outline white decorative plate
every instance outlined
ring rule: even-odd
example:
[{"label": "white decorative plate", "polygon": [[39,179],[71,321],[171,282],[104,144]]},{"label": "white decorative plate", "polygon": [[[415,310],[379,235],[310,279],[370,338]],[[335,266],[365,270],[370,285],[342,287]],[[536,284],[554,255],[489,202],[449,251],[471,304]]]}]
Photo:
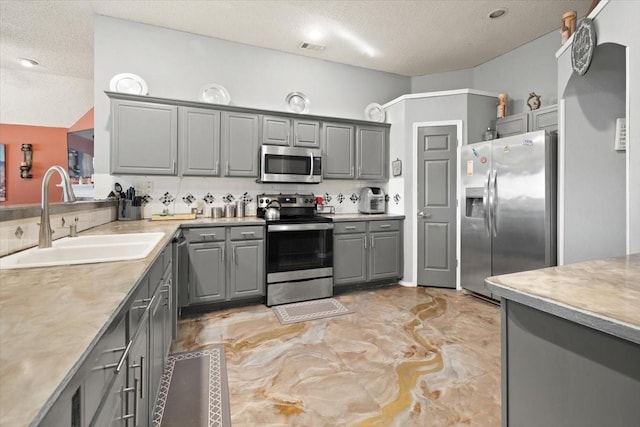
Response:
[{"label": "white decorative plate", "polygon": [[230,95],[226,88],[220,85],[212,83],[204,86],[200,92],[200,100],[204,102],[218,104],[222,104],[227,105],[230,101]]},{"label": "white decorative plate", "polygon": [[306,95],[300,92],[290,92],[286,97],[286,102],[288,110],[295,113],[306,113],[309,108],[309,101]]},{"label": "white decorative plate", "polygon": [[384,122],[386,117],[386,113],[379,103],[370,103],[365,109],[365,116],[367,120],[378,122]]},{"label": "white decorative plate", "polygon": [[110,80],[109,87],[111,91],[139,95],[148,95],[148,88],[146,83],[140,76],[129,73],[123,73],[115,76]]}]

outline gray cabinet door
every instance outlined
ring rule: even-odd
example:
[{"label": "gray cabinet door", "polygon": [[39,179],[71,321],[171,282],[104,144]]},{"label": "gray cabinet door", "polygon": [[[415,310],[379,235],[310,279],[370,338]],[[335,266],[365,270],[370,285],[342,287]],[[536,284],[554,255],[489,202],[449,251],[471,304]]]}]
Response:
[{"label": "gray cabinet door", "polygon": [[327,123],[323,123],[322,131],[323,137],[323,152],[324,156],[323,169],[323,177],[330,179],[353,179],[355,176],[355,149],[354,126],[346,124]]},{"label": "gray cabinet door", "polygon": [[531,111],[530,113],[530,121],[529,123],[530,131],[544,130],[551,131],[557,131],[558,127],[558,118],[557,105],[552,105],[550,106]]},{"label": "gray cabinet door", "polygon": [[115,376],[111,387],[105,396],[100,411],[96,416],[90,425],[93,427],[127,427],[126,410],[126,400],[124,399],[126,382],[127,369],[121,369]]},{"label": "gray cabinet door", "polygon": [[387,167],[388,163],[386,129],[384,128],[367,127],[357,126],[356,131],[356,178],[364,180],[385,180],[387,176]]},{"label": "gray cabinet door", "polygon": [[367,234],[344,234],[340,235],[334,235],[334,284],[339,285],[355,283],[361,283],[367,281]]},{"label": "gray cabinet door", "polygon": [[523,113],[501,118],[496,120],[496,130],[498,138],[503,138],[514,135],[525,133],[528,131],[528,113]]},{"label": "gray cabinet door", "polygon": [[370,248],[369,271],[369,280],[387,279],[401,276],[401,241],[399,232],[380,232],[376,233],[370,233]]},{"label": "gray cabinet door", "polygon": [[229,112],[223,112],[222,117],[222,140],[224,161],[225,163],[224,175],[231,177],[257,177],[258,169],[259,124],[258,115],[252,114]]},{"label": "gray cabinet door", "polygon": [[229,299],[233,299],[254,296],[260,296],[264,295],[265,288],[264,259],[264,240],[253,240],[251,241],[236,241],[230,242],[230,249],[231,253],[230,262],[230,292]]},{"label": "gray cabinet door", "polygon": [[176,171],[178,132],[178,110],[176,106],[134,101],[112,100],[111,107],[111,173],[116,174],[164,175],[176,175]]},{"label": "gray cabinet door", "polygon": [[294,136],[293,145],[297,147],[305,147],[320,148],[320,123],[316,121],[299,120],[295,119],[293,122]]},{"label": "gray cabinet door", "polygon": [[209,176],[218,176],[220,172],[220,112],[206,109],[184,107],[180,107],[180,137],[179,141],[180,153],[180,175]]},{"label": "gray cabinet door", "polygon": [[262,116],[262,137],[261,144],[288,146],[290,142],[291,120],[289,118],[270,116]]},{"label": "gray cabinet door", "polygon": [[225,266],[225,241],[221,242],[216,242],[197,244],[189,244],[189,269],[188,274],[189,304],[195,304],[222,301],[226,299],[225,284],[226,273]]},{"label": "gray cabinet door", "polygon": [[152,305],[150,310],[149,343],[149,394],[151,402],[155,402],[159,387],[162,374],[164,370],[167,355],[170,342],[171,331],[170,322],[171,315],[170,310],[170,302],[171,288],[170,283],[161,283],[154,295]]}]

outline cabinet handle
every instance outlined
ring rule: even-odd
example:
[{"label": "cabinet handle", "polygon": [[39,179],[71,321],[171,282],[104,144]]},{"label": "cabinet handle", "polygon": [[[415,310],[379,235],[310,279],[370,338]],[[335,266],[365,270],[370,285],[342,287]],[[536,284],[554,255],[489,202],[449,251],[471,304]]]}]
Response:
[{"label": "cabinet handle", "polygon": [[122,348],[117,348],[105,351],[105,353],[109,352],[113,352],[124,351],[118,363],[107,364],[102,366],[102,369],[106,370],[107,369],[116,368],[114,373],[118,373],[122,368],[123,363],[124,364],[132,343],[130,340],[126,347]]},{"label": "cabinet handle", "polygon": [[350,176],[353,177],[354,175],[354,167],[355,166],[351,165],[350,170]]},{"label": "cabinet handle", "polygon": [[221,262],[223,262],[224,263],[226,259],[225,256],[225,251],[224,247],[222,248],[221,249]]},{"label": "cabinet handle", "polygon": [[363,240],[364,242],[364,248],[366,251],[367,247],[367,237],[365,236]]},{"label": "cabinet handle", "polygon": [[139,392],[140,399],[144,399],[144,356],[140,356],[140,363],[130,365],[130,368],[135,369],[140,368],[140,394]]},{"label": "cabinet handle", "polygon": [[226,174],[228,177],[229,173],[229,161],[227,161],[226,164]]},{"label": "cabinet handle", "polygon": [[375,236],[371,235],[371,248],[373,249],[375,246],[375,242],[374,237]]},{"label": "cabinet handle", "polygon": [[202,240],[206,240],[206,238],[211,237],[213,239],[215,239],[216,233],[211,233],[207,234],[200,234],[200,236]]},{"label": "cabinet handle", "polygon": [[362,175],[362,168],[360,165],[358,168],[358,176],[356,177],[360,178]]},{"label": "cabinet handle", "polygon": [[241,232],[241,235],[244,237],[251,236],[255,236],[255,232]]},{"label": "cabinet handle", "polygon": [[233,248],[232,251],[232,261],[231,261],[235,266],[236,262],[236,248]]},{"label": "cabinet handle", "polygon": [[[138,413],[138,400],[136,396],[139,382],[141,381],[137,378],[135,378],[134,383],[134,387],[129,387],[121,389],[124,393],[134,392],[134,396],[133,403],[134,407],[133,410],[133,414],[127,414],[123,415],[122,419],[133,419],[133,427],[137,427]],[[124,401],[123,404],[124,406]]]},{"label": "cabinet handle", "polygon": [[387,229],[391,227],[391,225],[389,224],[384,224],[380,225],[380,228],[383,229]]},{"label": "cabinet handle", "polygon": [[173,173],[176,173],[176,168],[177,162],[174,160],[173,159],[173,164],[172,169]]},{"label": "cabinet handle", "polygon": [[344,226],[345,230],[355,230],[356,228],[356,226],[345,226],[345,228]]},{"label": "cabinet handle", "polygon": [[214,172],[213,172],[216,176],[218,173],[219,165],[219,161],[216,161],[214,168]]},{"label": "cabinet handle", "polygon": [[[130,308],[136,310],[141,309],[145,310],[149,308],[150,306],[150,304],[146,304],[148,305],[133,306]],[[153,300],[149,298],[144,298],[146,299],[136,300],[136,302],[145,303],[149,303]]]}]

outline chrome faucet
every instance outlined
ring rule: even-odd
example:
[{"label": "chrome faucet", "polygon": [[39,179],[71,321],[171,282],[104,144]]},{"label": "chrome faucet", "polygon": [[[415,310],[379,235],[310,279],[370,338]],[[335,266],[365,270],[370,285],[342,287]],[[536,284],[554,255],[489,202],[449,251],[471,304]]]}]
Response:
[{"label": "chrome faucet", "polygon": [[39,239],[38,248],[47,248],[51,247],[53,230],[51,230],[48,197],[48,189],[49,183],[54,172],[58,172],[62,179],[64,199],[64,202],[75,202],[76,198],[72,188],[70,179],[67,171],[60,166],[55,165],[49,168],[45,173],[42,181],[41,198],[41,214],[39,234]]}]

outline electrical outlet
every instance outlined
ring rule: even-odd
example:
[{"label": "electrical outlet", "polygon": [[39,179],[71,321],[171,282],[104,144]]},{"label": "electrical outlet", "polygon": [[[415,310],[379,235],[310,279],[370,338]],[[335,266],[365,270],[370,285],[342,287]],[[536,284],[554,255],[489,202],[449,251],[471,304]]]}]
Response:
[{"label": "electrical outlet", "polygon": [[142,193],[144,194],[151,195],[153,191],[153,182],[151,181],[143,181],[142,189]]}]

